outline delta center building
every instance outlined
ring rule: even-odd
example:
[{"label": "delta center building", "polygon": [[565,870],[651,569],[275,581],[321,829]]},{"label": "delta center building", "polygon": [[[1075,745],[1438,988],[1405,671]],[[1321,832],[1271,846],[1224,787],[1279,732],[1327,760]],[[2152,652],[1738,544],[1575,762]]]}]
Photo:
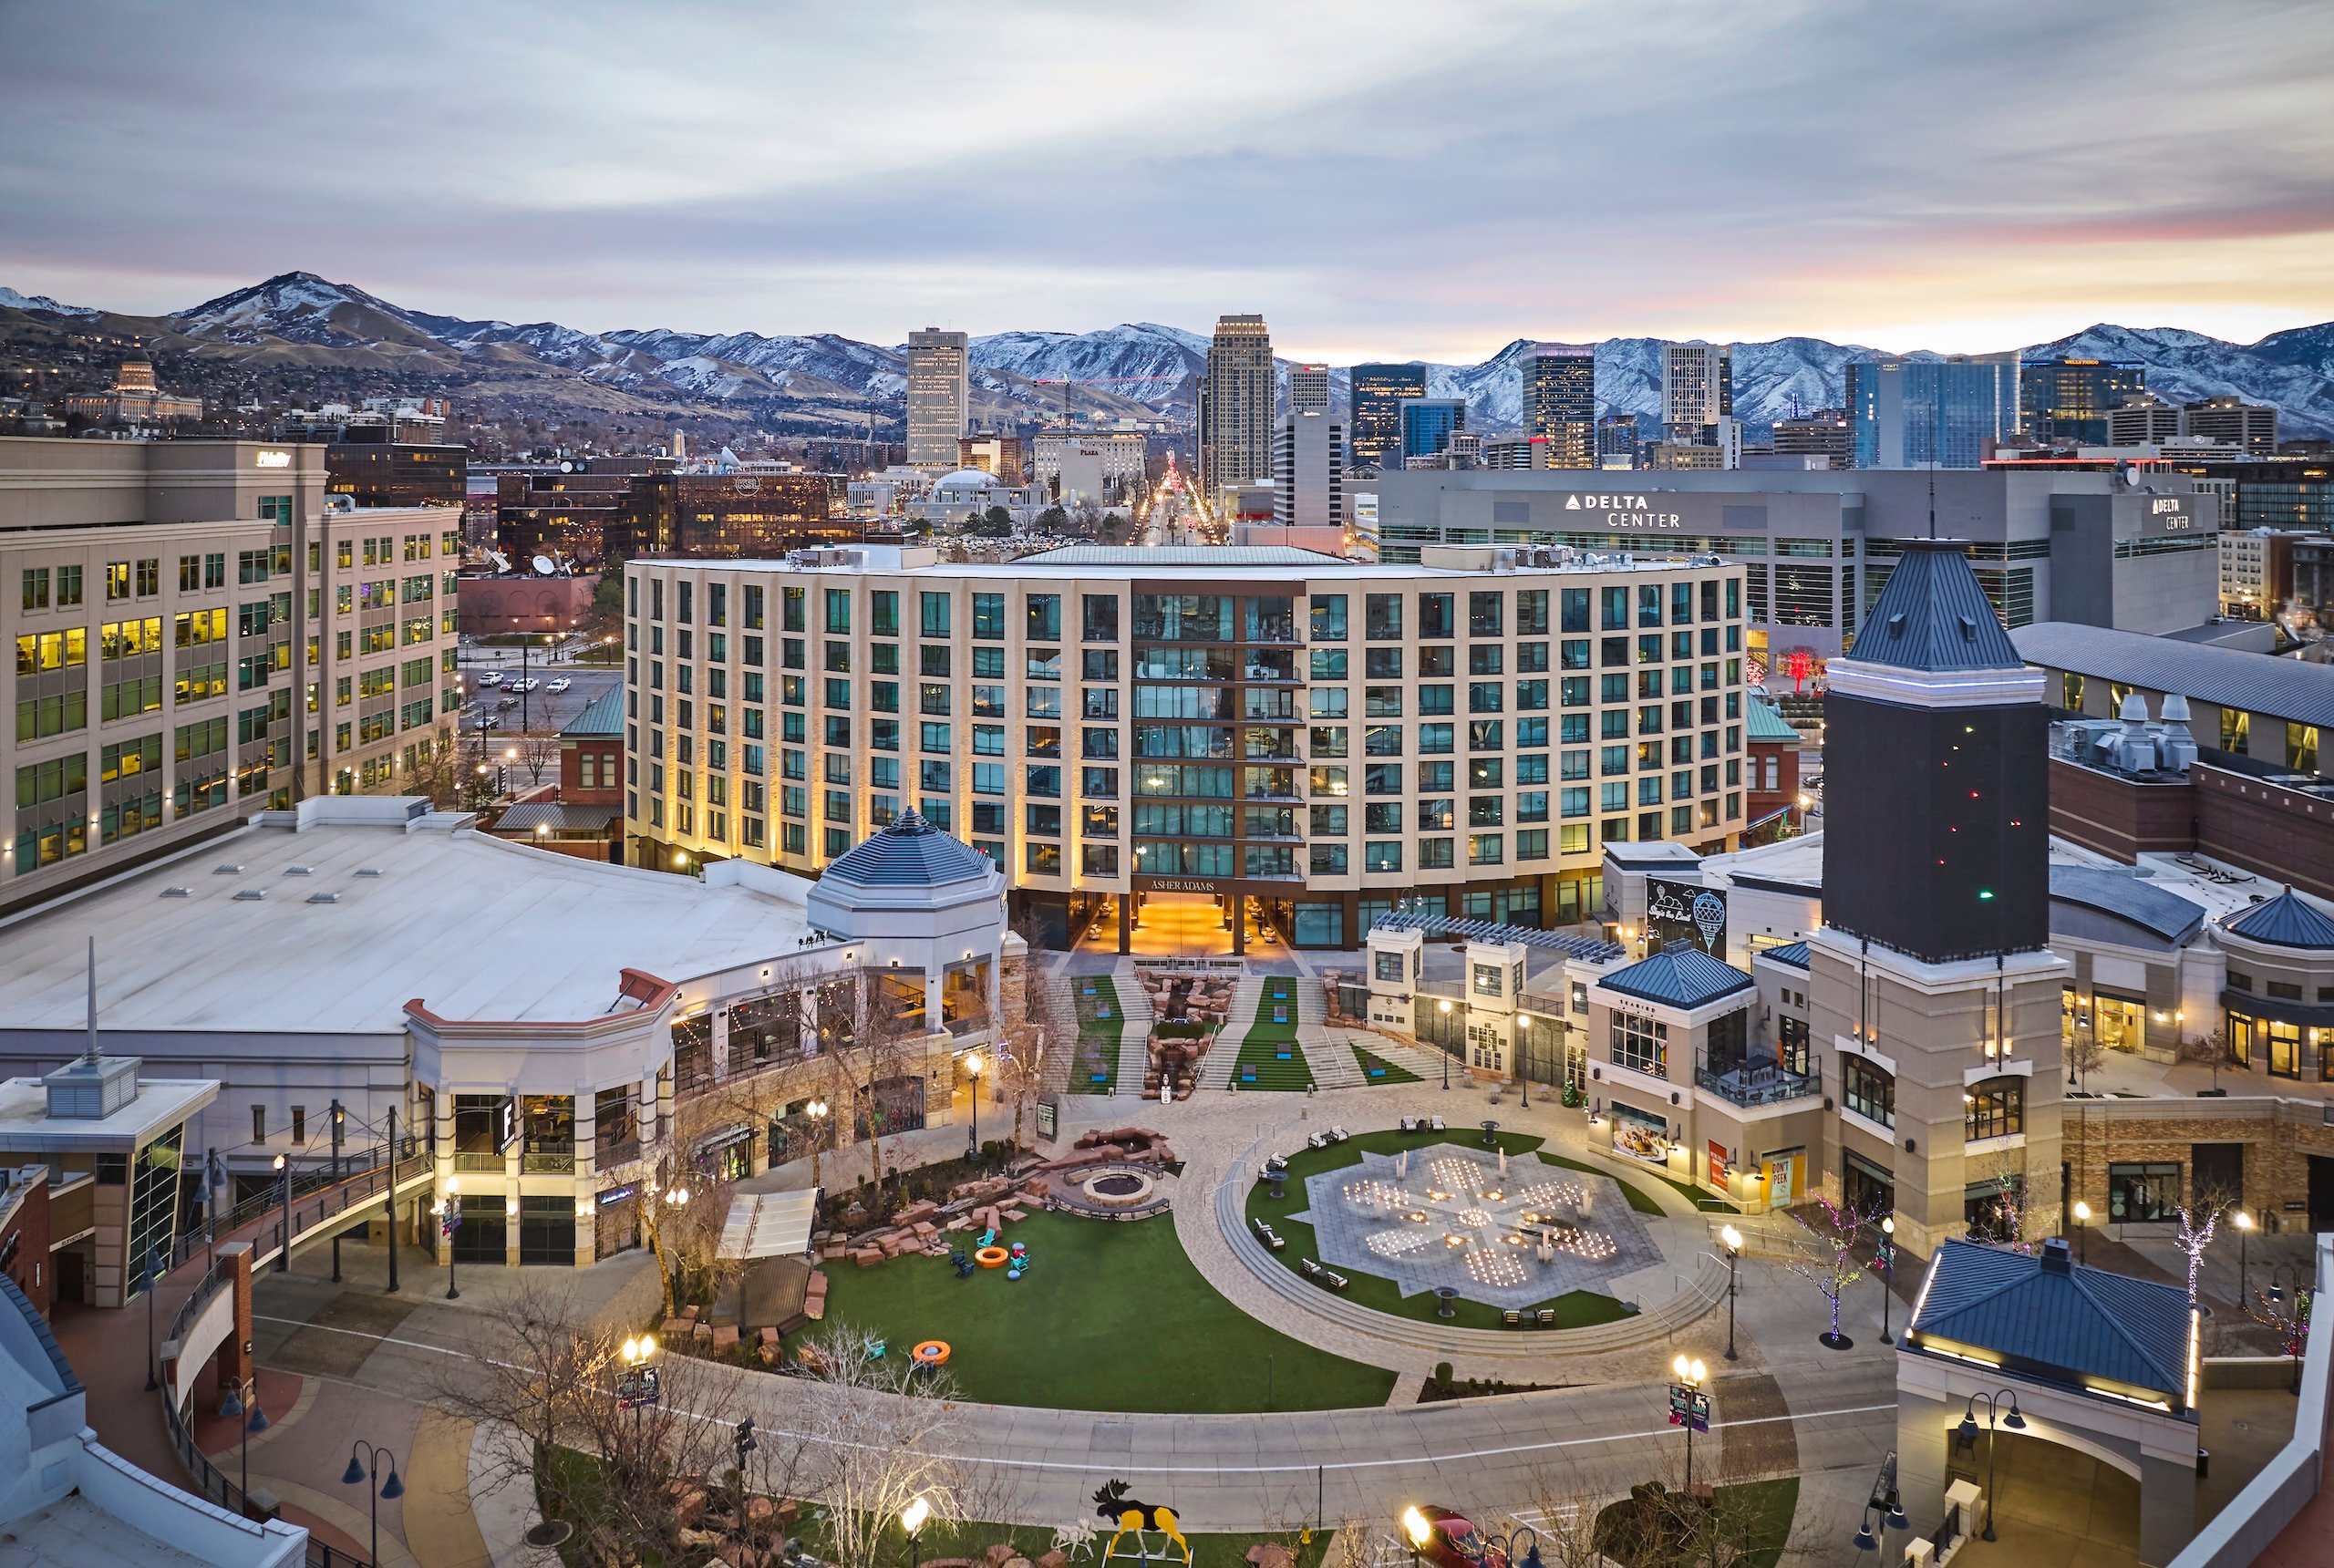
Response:
[{"label": "delta center building", "polygon": [[906,810],[966,839],[1005,871],[1012,913],[1053,944],[1090,938],[1123,951],[1152,900],[1212,902],[1238,953],[1251,926],[1299,948],[1358,949],[1371,923],[1404,899],[1432,901],[1452,916],[1555,927],[1598,916],[1606,845],[1663,840],[1714,853],[1739,844],[1744,816],[1746,593],[1741,559],[1712,552],[1645,554],[1600,538],[1604,551],[1428,545],[1404,563],[1363,563],[1294,548],[1062,548],[1001,564],[944,563],[934,550],[873,545],[799,552],[786,561],[637,561],[626,568],[626,836],[632,863],[681,871],[738,857],[811,876]]}]

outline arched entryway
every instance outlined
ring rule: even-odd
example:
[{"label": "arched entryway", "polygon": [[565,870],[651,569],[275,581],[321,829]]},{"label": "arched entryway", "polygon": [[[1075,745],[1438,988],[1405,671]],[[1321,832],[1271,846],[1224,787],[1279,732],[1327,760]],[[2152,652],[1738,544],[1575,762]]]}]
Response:
[{"label": "arched entryway", "polygon": [[[2003,1429],[1989,1437],[1981,1428],[1973,1444],[1947,1438],[1947,1484],[1966,1480],[1983,1489],[1988,1480],[1988,1440],[2000,1443],[1992,1461],[1996,1542],[1972,1539],[1956,1562],[1975,1568],[1989,1565],[2081,1564],[2081,1568],[2138,1568],[2142,1488],[2137,1477],[2095,1454],[2041,1437]],[[1982,1505],[1979,1518],[1971,1522],[1973,1537],[1981,1535]],[[1931,1522],[1915,1521],[1923,1529]]]}]

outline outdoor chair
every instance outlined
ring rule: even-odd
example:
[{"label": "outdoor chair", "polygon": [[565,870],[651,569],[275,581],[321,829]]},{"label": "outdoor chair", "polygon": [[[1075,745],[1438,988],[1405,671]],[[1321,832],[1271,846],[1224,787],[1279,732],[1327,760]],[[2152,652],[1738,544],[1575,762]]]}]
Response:
[{"label": "outdoor chair", "polygon": [[1555,1323],[1555,1314],[1554,1309],[1544,1308],[1538,1310],[1536,1315],[1539,1326],[1543,1328],[1553,1328]]}]

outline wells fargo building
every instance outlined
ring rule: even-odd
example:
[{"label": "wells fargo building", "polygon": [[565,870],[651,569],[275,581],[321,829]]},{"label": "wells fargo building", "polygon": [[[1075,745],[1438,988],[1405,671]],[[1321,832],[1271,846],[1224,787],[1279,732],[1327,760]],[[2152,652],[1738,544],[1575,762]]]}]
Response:
[{"label": "wells fargo building", "polygon": [[678,868],[738,855],[811,876],[905,809],[966,838],[1006,870],[1014,915],[1033,914],[1057,941],[1097,924],[1126,943],[1136,904],[1157,896],[1210,896],[1225,905],[1234,952],[1252,913],[1300,947],[1357,948],[1371,920],[1405,896],[1444,901],[1451,913],[1552,926],[1596,915],[1605,844],[1657,839],[1732,848],[1743,825],[1743,572],[1718,557],[1576,556],[1572,552],[1429,548],[1416,563],[1375,566],[1289,549],[1069,548],[997,565],[941,563],[932,551],[866,545],[772,561],[645,561],[627,567],[626,828],[635,863]]}]

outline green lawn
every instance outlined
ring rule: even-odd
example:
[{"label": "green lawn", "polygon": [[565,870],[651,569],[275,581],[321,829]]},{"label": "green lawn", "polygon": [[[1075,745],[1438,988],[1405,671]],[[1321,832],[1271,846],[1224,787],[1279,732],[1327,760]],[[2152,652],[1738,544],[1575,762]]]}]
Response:
[{"label": "green lawn", "polygon": [[[1454,1127],[1444,1132],[1405,1133],[1393,1130],[1360,1133],[1324,1149],[1300,1148],[1288,1154],[1289,1174],[1283,1200],[1273,1200],[1268,1185],[1255,1181],[1246,1198],[1245,1217],[1265,1219],[1287,1244],[1274,1257],[1296,1273],[1300,1258],[1317,1257],[1316,1236],[1311,1225],[1287,1217],[1306,1210],[1306,1178],[1358,1163],[1364,1153],[1389,1154],[1445,1141],[1467,1148],[1481,1148],[1481,1129]],[[1342,1268],[1351,1284],[1342,1297],[1376,1311],[1422,1321],[1435,1318],[1436,1298],[1422,1291],[1405,1297],[1390,1279]],[[1617,1320],[1627,1315],[1617,1300],[1598,1293],[1575,1290],[1534,1305],[1555,1312],[1557,1327],[1577,1327]],[[1484,1329],[1502,1328],[1501,1309],[1463,1299],[1453,1302],[1453,1326]],[[1496,1135],[1498,1146],[1513,1160],[1536,1152],[1544,1141],[1539,1137],[1503,1131]],[[1658,1213],[1658,1202],[1623,1181],[1619,1183],[1633,1206],[1648,1205]],[[1541,1153],[1544,1162],[1586,1169]]]},{"label": "green lawn", "polygon": [[1121,1061],[1124,1016],[1111,979],[1107,976],[1072,977],[1071,985],[1077,1018],[1077,1044],[1069,1077],[1069,1088],[1072,1093],[1108,1094],[1114,1092]]},{"label": "green lawn", "polygon": [[1184,1256],[1167,1215],[1126,1224],[1048,1212],[1008,1228],[1007,1240],[1026,1243],[1035,1264],[1018,1283],[987,1269],[960,1281],[947,1260],[908,1255],[868,1268],[830,1263],[827,1319],[880,1334],[896,1355],[930,1337],[951,1344],[950,1370],[965,1398],[982,1402],[1124,1411],[1225,1413],[1384,1405],[1395,1374],[1327,1354],[1263,1326],[1218,1295]]},{"label": "green lawn", "polygon": [[1775,1568],[1789,1541],[1800,1491],[1800,1479],[1794,1476],[1715,1489],[1720,1493],[1738,1495],[1753,1507],[1760,1517],[1757,1542],[1746,1562],[1746,1568]]},{"label": "green lawn", "polygon": [[1297,980],[1291,977],[1269,977],[1265,981],[1255,1019],[1244,1036],[1236,1060],[1232,1082],[1235,1089],[1288,1092],[1301,1092],[1313,1087],[1314,1079],[1302,1050],[1296,1044]]},{"label": "green lawn", "polygon": [[1398,1085],[1416,1083],[1421,1081],[1417,1075],[1368,1050],[1355,1043],[1351,1047],[1366,1083],[1375,1085]]}]

